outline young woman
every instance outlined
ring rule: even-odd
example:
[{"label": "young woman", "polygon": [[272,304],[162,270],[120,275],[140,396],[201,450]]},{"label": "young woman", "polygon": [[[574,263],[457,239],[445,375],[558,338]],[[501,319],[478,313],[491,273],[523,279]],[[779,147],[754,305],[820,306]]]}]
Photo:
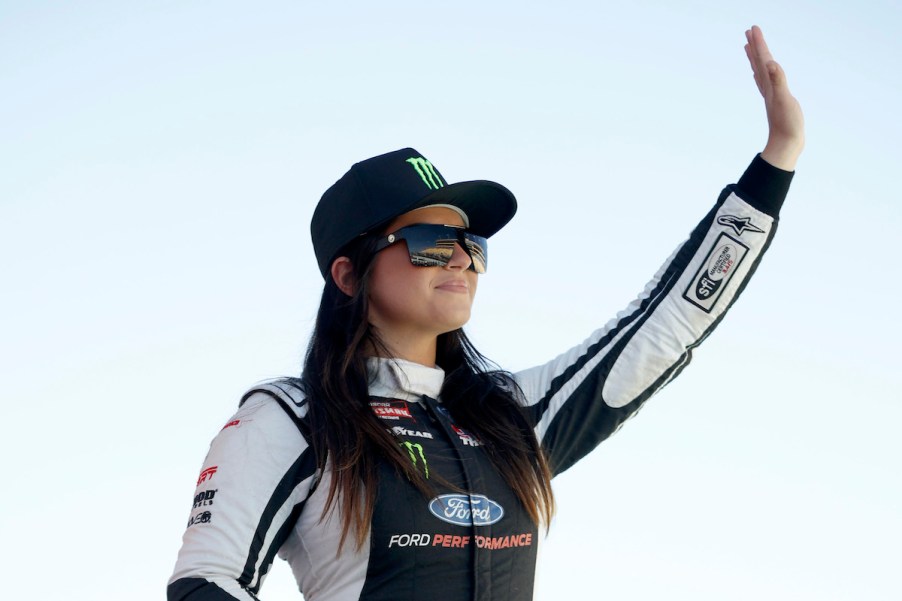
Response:
[{"label": "young woman", "polygon": [[802,115],[779,66],[772,59],[758,27],[747,32],[747,53],[767,110],[770,138],[736,185],[731,185],[628,309],[581,344],[547,364],[515,374],[491,370],[460,329],[469,319],[479,276],[487,270],[487,239],[512,219],[517,205],[508,189],[487,180],[448,185],[437,169],[414,149],[403,149],[357,163],[325,193],[315,211],[311,227],[317,261],[327,282],[301,377],[275,381],[251,390],[213,442],[198,479],[191,516],[168,592],[169,600],[253,600],[277,552],[290,563],[306,600],[531,599],[539,533],[554,511],[550,480],[591,451],[688,363],[691,351],[713,329],[744,287],[768,245],[803,142]]}]

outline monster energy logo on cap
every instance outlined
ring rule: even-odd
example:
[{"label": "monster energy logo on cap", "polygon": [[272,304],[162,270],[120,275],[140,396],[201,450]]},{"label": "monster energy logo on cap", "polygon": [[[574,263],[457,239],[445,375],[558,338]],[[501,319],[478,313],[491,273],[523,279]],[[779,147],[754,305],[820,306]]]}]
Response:
[{"label": "monster energy logo on cap", "polygon": [[429,478],[429,471],[427,462],[422,445],[417,443],[412,443],[408,441],[404,441],[400,444],[406,448],[412,462],[415,467],[417,466],[417,458],[419,457],[423,464],[424,474],[427,479]]},{"label": "monster energy logo on cap", "polygon": [[406,160],[406,162],[410,163],[427,186],[431,189],[438,189],[445,186],[441,178],[431,163],[427,159],[420,157],[413,157]]}]

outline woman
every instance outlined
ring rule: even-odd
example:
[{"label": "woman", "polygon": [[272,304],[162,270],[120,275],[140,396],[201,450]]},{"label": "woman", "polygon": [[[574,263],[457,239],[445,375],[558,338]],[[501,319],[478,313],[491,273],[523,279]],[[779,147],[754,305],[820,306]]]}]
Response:
[{"label": "woman", "polygon": [[359,162],[323,195],[311,226],[316,256],[326,284],[301,378],[275,381],[247,392],[239,409],[214,440],[199,477],[191,515],[169,591],[169,600],[254,599],[277,551],[289,563],[307,600],[397,599],[531,599],[539,531],[550,521],[554,506],[550,480],[592,450],[689,362],[690,352],[709,333],[743,289],[775,231],[776,219],[803,144],[802,114],[757,26],[748,31],[746,50],[767,109],[769,132],[768,144],[735,185],[727,187],[715,205],[627,310],[584,342],[545,365],[515,374],[492,371],[464,335],[479,277],[486,269],[486,239],[508,223],[517,208],[513,195],[497,183],[481,181],[447,185],[437,168],[411,148]]}]

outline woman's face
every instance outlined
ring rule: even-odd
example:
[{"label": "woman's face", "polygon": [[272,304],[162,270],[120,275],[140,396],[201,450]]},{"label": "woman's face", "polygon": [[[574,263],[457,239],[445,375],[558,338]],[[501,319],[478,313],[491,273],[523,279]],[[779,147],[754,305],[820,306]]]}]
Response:
[{"label": "woman's face", "polygon": [[[416,343],[462,327],[469,319],[478,279],[477,273],[469,269],[471,258],[457,243],[448,265],[441,267],[424,267],[411,265],[406,243],[402,241],[394,244],[378,253],[374,259],[369,285],[369,320],[386,342],[397,344],[406,341]],[[398,217],[386,227],[385,233],[391,233],[402,227],[415,224],[438,224],[464,226],[463,219],[455,211],[440,207],[429,207],[408,212]]]}]

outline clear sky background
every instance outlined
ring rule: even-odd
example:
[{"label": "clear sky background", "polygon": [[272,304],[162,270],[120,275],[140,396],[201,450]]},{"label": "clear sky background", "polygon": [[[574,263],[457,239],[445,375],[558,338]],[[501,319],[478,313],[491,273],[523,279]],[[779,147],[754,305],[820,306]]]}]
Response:
[{"label": "clear sky background", "polygon": [[[897,1],[702,2],[403,2],[0,2],[0,397],[2,404],[0,533],[4,599],[159,600],[174,563],[205,451],[247,387],[264,378],[298,372],[322,286],[307,231],[319,195],[357,160],[408,145],[422,151],[451,181],[494,178],[517,194],[521,212],[491,243],[491,271],[482,278],[470,332],[483,352],[511,371],[543,362],[581,340],[628,303],[728,184],[735,181],[766,139],[766,117],[742,49],[746,27],[759,23],[806,113],[808,140],[774,243],[746,292],[688,369],[597,451],[555,481],[560,511],[541,550],[538,599],[878,601],[902,599],[902,527],[899,263],[902,72],[902,5]],[[260,596],[267,601],[298,599],[289,569],[279,560]]]}]

